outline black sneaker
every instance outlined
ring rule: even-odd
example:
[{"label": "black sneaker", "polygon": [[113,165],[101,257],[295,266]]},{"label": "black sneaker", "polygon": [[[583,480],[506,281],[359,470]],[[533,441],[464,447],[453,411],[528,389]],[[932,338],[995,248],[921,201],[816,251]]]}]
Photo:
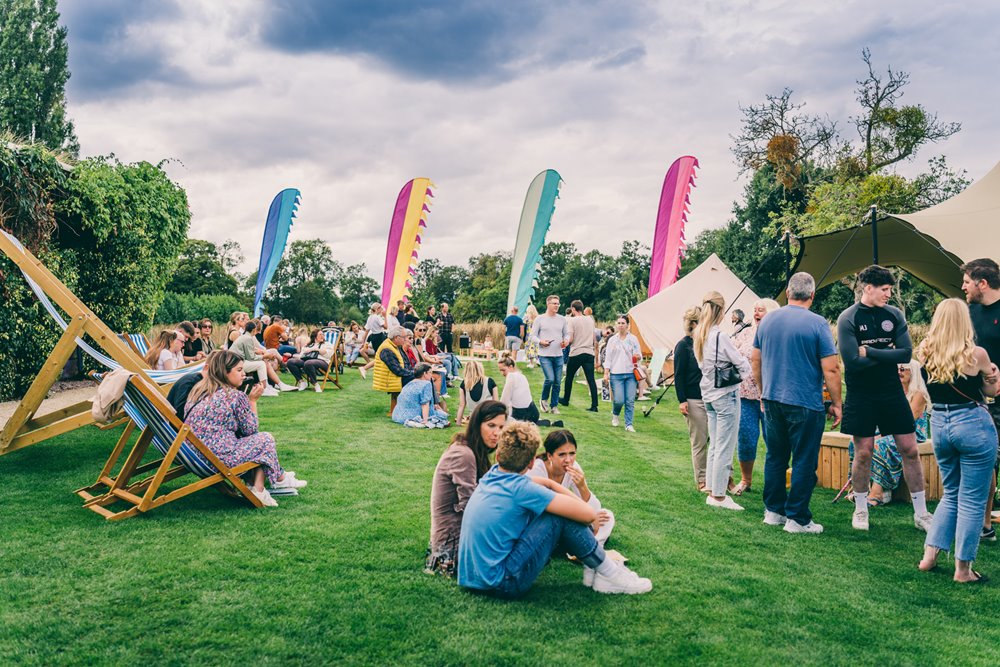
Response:
[{"label": "black sneaker", "polygon": [[997,542],[996,531],[993,527],[987,529],[984,527],[981,532],[981,541],[993,542]]}]

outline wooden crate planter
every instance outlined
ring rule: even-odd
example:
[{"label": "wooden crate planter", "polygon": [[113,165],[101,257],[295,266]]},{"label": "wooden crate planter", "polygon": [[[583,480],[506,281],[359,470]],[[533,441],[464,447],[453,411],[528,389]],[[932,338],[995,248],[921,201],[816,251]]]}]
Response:
[{"label": "wooden crate planter", "polygon": [[[819,487],[839,490],[847,481],[850,473],[848,448],[851,436],[837,432],[826,432],[822,438],[817,471]],[[942,487],[940,473],[935,459],[931,440],[917,445],[924,474],[928,500],[939,500],[942,495]],[[893,500],[909,502],[909,493],[904,478],[893,494]]]}]

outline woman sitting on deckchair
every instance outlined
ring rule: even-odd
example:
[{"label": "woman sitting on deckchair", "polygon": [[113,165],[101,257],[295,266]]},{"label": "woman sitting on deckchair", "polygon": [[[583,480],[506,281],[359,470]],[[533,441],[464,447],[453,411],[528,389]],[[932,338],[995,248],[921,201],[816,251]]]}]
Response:
[{"label": "woman sitting on deckchair", "polygon": [[306,486],[306,481],[295,478],[295,472],[283,470],[278,461],[275,442],[272,434],[258,432],[257,401],[264,389],[261,383],[255,384],[249,395],[239,391],[246,376],[243,370],[243,359],[233,352],[219,351],[210,358],[206,365],[205,378],[192,389],[187,401],[185,422],[207,447],[227,465],[233,467],[250,461],[260,463],[261,467],[256,469],[251,491],[265,506],[274,507],[277,503],[265,487],[265,476],[272,489],[300,488]]},{"label": "woman sitting on deckchair", "polygon": [[150,367],[156,370],[173,370],[184,365],[182,354],[185,339],[180,337],[176,331],[170,330],[165,330],[160,332],[159,336],[151,346],[144,359]]}]

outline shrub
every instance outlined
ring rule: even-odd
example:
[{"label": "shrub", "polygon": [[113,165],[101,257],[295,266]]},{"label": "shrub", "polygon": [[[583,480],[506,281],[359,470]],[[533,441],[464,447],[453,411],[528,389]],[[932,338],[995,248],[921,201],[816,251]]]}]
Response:
[{"label": "shrub", "polygon": [[180,294],[173,292],[166,292],[153,320],[155,324],[174,324],[186,320],[195,320],[207,318],[217,323],[227,323],[232,312],[249,310],[248,305],[232,295],[206,295]]}]

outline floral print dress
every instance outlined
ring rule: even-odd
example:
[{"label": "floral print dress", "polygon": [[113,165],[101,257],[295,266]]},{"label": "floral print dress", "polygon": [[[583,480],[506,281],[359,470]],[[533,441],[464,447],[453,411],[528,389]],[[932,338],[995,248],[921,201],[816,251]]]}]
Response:
[{"label": "floral print dress", "polygon": [[247,395],[233,388],[218,389],[211,395],[185,407],[186,417],[185,421],[210,450],[220,458],[227,466],[232,467],[248,462],[257,462],[263,466],[268,480],[273,484],[283,477],[284,472],[278,461],[275,442],[272,434],[258,432],[258,418],[251,408]]}]

